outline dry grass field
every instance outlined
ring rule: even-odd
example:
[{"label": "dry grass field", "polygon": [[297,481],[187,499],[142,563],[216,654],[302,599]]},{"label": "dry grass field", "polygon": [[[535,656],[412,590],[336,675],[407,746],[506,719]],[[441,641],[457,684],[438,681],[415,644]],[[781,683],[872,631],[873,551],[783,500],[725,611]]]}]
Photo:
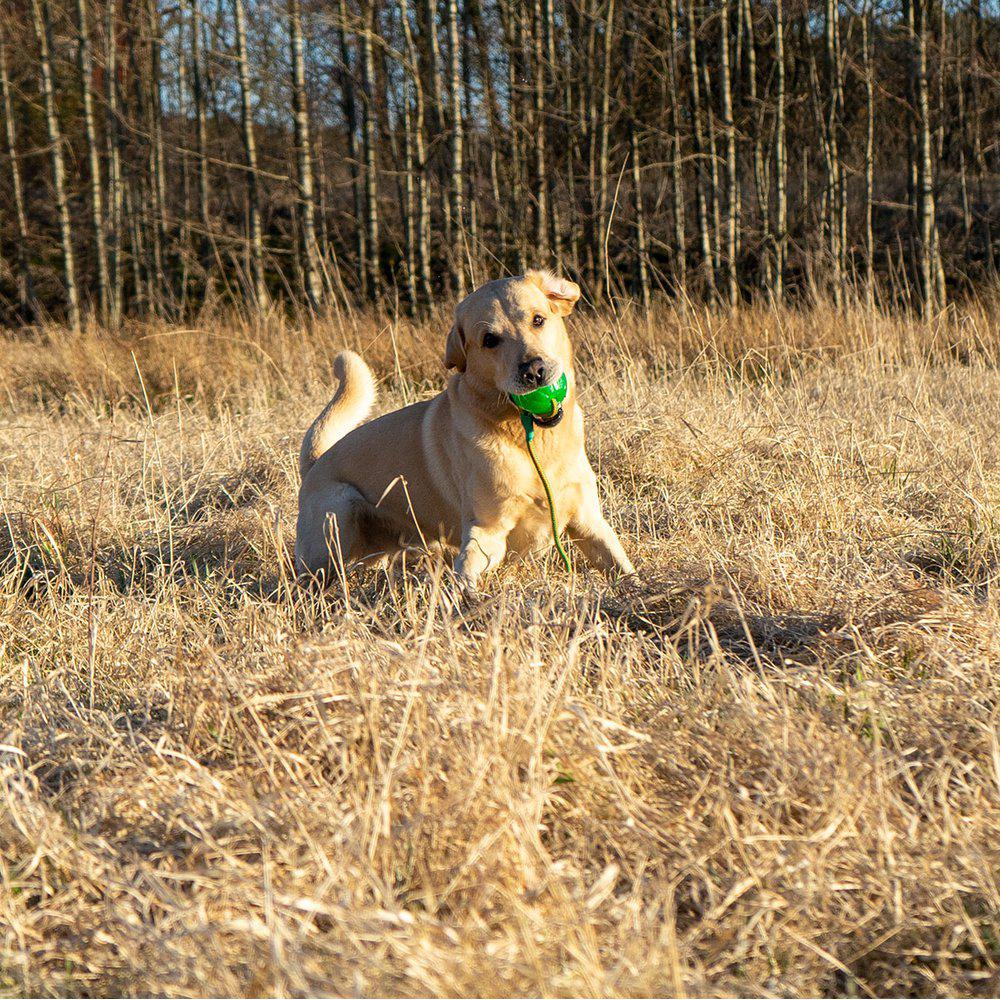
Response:
[{"label": "dry grass field", "polygon": [[0,350],[0,995],[164,995],[997,995],[1000,975],[1000,304],[962,307],[929,324],[864,312],[675,311],[573,319],[590,447],[610,516],[641,572],[634,587],[561,571],[556,559],[504,566],[478,605],[452,611],[448,568],[428,555],[352,577],[323,596],[297,590],[283,560],[293,535],[299,437],[331,391],[331,357],[344,343],[361,350],[380,374],[384,409],[438,390],[445,318],[419,326],[351,315],[300,327],[281,321],[134,328],[123,334],[9,333]]}]

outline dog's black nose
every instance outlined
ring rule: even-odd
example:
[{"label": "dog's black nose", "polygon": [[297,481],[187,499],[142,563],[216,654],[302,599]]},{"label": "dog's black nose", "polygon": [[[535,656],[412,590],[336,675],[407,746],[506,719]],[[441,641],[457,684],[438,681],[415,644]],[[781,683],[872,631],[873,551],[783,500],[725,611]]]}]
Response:
[{"label": "dog's black nose", "polygon": [[549,372],[546,367],[544,360],[540,357],[536,357],[523,362],[519,366],[519,376],[524,384],[537,387],[546,384]]}]

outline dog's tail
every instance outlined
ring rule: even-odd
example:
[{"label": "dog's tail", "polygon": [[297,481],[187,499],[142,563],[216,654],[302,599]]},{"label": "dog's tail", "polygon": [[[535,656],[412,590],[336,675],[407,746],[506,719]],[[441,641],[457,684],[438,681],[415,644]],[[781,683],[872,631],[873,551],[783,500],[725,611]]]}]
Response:
[{"label": "dog's tail", "polygon": [[339,382],[338,390],[307,431],[301,445],[299,463],[300,473],[303,480],[314,463],[337,441],[363,421],[370,411],[375,401],[375,383],[371,371],[362,359],[353,351],[343,351],[334,358],[334,372]]}]

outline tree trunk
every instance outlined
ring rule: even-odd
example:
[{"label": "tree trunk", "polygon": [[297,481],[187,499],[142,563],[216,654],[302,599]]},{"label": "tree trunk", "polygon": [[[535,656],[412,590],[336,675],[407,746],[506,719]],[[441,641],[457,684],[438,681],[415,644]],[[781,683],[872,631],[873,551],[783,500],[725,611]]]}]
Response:
[{"label": "tree trunk", "polygon": [[517,81],[523,66],[520,58],[522,53],[520,28],[514,10],[514,5],[508,0],[500,0],[499,7],[504,36],[506,55],[506,77],[507,105],[510,124],[509,137],[510,147],[509,166],[510,188],[510,213],[515,269],[522,273],[527,267],[525,251],[523,225],[526,212],[524,182],[525,177],[521,113],[521,96]]},{"label": "tree trunk", "polygon": [[826,0],[825,37],[829,100],[827,126],[827,163],[826,218],[827,240],[834,301],[839,309],[843,302],[842,244],[841,239],[841,215],[843,207],[842,170],[840,161],[838,132],[840,127],[842,102],[841,72],[839,54],[839,13],[838,0]]},{"label": "tree trunk", "polygon": [[669,49],[667,65],[668,88],[671,107],[672,150],[671,177],[673,199],[674,241],[673,274],[676,290],[684,295],[686,291],[686,253],[685,208],[680,111],[680,104],[678,98],[676,49],[679,37],[678,12],[678,0],[669,0]]},{"label": "tree trunk", "polygon": [[107,176],[107,222],[110,296],[109,301],[109,320],[112,328],[118,328],[122,317],[124,289],[124,268],[122,262],[123,193],[121,179],[121,133],[118,106],[117,26],[114,3],[108,3],[106,10],[105,45]]},{"label": "tree trunk", "polygon": [[874,80],[872,58],[871,13],[872,7],[870,2],[866,2],[861,21],[862,33],[862,50],[865,79],[866,103],[865,164],[865,196],[863,213],[865,236],[865,296],[868,307],[873,308],[875,300],[874,275],[873,197],[874,193],[874,125],[875,121],[874,98]]},{"label": "tree trunk", "polygon": [[933,182],[932,136],[929,103],[929,80],[927,50],[927,0],[913,0],[914,12],[914,54],[913,67],[915,90],[917,96],[918,164],[918,243],[922,298],[925,316],[931,316],[943,302],[939,302],[935,254],[936,244],[935,206]]},{"label": "tree trunk", "polygon": [[207,122],[207,102],[205,80],[205,70],[202,52],[201,34],[202,28],[199,0],[190,0],[191,34],[192,82],[195,111],[197,165],[198,175],[198,214],[201,231],[199,242],[199,258],[204,275],[205,290],[207,295],[210,286],[211,264],[211,250],[210,187],[211,183],[208,157]]},{"label": "tree trunk", "polygon": [[39,48],[40,89],[43,97],[47,131],[53,174],[53,191],[62,247],[63,271],[68,322],[74,330],[79,330],[81,320],[79,298],[77,286],[72,230],[65,184],[65,166],[62,135],[55,100],[55,89],[50,54],[50,18],[48,0],[31,0],[32,19]]},{"label": "tree trunk", "polygon": [[736,264],[738,215],[736,140],[733,116],[731,82],[729,59],[730,0],[722,0],[720,8],[721,15],[720,32],[720,57],[723,124],[726,143],[726,178],[727,184],[726,207],[726,238],[725,258],[726,292],[729,306],[736,307],[739,295]]},{"label": "tree trunk", "polygon": [[776,86],[775,157],[776,187],[776,224],[774,265],[772,277],[773,298],[776,303],[781,303],[784,293],[784,275],[787,240],[787,160],[786,147],[784,22],[782,0],[775,0],[775,57],[777,81]]},{"label": "tree trunk", "polygon": [[98,301],[101,318],[106,321],[108,317],[108,269],[103,212],[103,196],[97,133],[95,120],[92,87],[93,71],[93,59],[87,19],[86,0],[76,0],[79,35],[78,62],[81,81],[82,107],[88,154],[90,205],[94,239]]},{"label": "tree trunk", "polygon": [[356,242],[358,282],[362,298],[368,298],[368,260],[366,227],[360,223],[364,216],[364,198],[358,141],[359,126],[355,93],[353,62],[347,36],[348,18],[346,0],[339,0],[339,22],[335,27],[341,62],[340,83],[341,103],[348,135],[349,168],[351,179],[355,221],[354,230]]},{"label": "tree trunk", "polygon": [[640,155],[639,129],[636,116],[637,99],[636,70],[638,34],[634,20],[631,16],[626,26],[626,52],[625,56],[629,105],[628,116],[628,132],[633,194],[633,207],[636,253],[636,281],[644,311],[648,311],[650,304],[650,289]]},{"label": "tree trunk", "polygon": [[415,156],[417,217],[416,232],[416,265],[419,282],[419,293],[426,305],[433,300],[430,253],[430,234],[431,222],[430,215],[428,165],[425,141],[425,101],[423,85],[420,72],[418,51],[413,37],[407,0],[400,0],[400,15],[403,27],[409,71],[411,76],[414,98],[413,144]]},{"label": "tree trunk", "polygon": [[[558,201],[556,195],[556,170],[547,170],[548,184],[547,200],[549,212],[550,242],[555,269],[560,274],[563,268],[562,231]],[[557,92],[555,75],[556,71],[555,23],[554,0],[542,0],[543,12],[543,31],[547,73],[546,71],[547,92],[552,95]],[[546,126],[552,136],[554,124],[548,119]]]},{"label": "tree trunk", "polygon": [[365,223],[367,232],[368,256],[368,287],[370,296],[377,301],[381,291],[381,271],[379,222],[376,125],[377,119],[373,33],[376,29],[378,16],[375,0],[367,0],[365,8],[365,21],[361,40],[363,88],[364,99],[362,109],[362,133],[364,160],[365,192]]},{"label": "tree trunk", "polygon": [[[754,182],[757,209],[760,219],[761,245],[767,249],[763,255],[765,272],[763,280],[765,287],[773,287],[773,251],[769,204],[770,186],[766,171],[763,140],[766,105],[758,100],[756,45],[753,9],[749,0],[741,0],[745,13],[747,64],[747,76],[752,125],[752,149]],[[784,66],[777,67],[777,73],[784,75]],[[780,113],[784,114],[783,107]]]},{"label": "tree trunk", "polygon": [[304,50],[299,0],[288,0],[289,41],[291,58],[294,135],[296,150],[299,245],[300,249],[303,290],[310,308],[315,311],[319,309],[322,301],[322,289],[318,267],[318,252],[316,239],[314,181],[311,152],[310,127],[305,78]]},{"label": "tree trunk", "polygon": [[461,298],[465,293],[465,261],[466,239],[464,217],[464,182],[463,145],[464,135],[461,99],[461,53],[458,24],[457,0],[447,0],[447,26],[449,42],[449,86],[451,129],[450,151],[451,155],[449,188],[451,213],[454,229],[455,247],[451,248],[455,254],[452,267],[455,294]]},{"label": "tree trunk", "polygon": [[603,294],[611,298],[611,289],[609,249],[610,225],[608,200],[609,188],[609,153],[611,72],[615,8],[615,0],[608,0],[603,40],[600,121],[598,156],[598,230],[600,235],[603,276]]},{"label": "tree trunk", "polygon": [[501,196],[500,160],[503,155],[502,148],[505,131],[501,125],[497,95],[491,63],[491,54],[482,20],[480,5],[477,0],[470,0],[469,7],[473,32],[476,39],[480,72],[483,81],[485,106],[487,117],[487,133],[489,137],[489,165],[491,190],[495,212],[495,222],[499,247],[497,255],[500,261],[506,261],[508,246],[507,213],[502,209],[507,195]]},{"label": "tree trunk", "polygon": [[150,53],[147,102],[150,140],[148,154],[148,167],[152,194],[151,203],[154,219],[149,228],[154,263],[153,280],[154,301],[157,307],[171,291],[167,283],[164,266],[164,254],[168,242],[165,157],[162,130],[162,114],[160,88],[161,76],[161,33],[160,10],[156,0],[148,0],[147,10],[150,34]]},{"label": "tree trunk", "polygon": [[[426,13],[429,65],[432,93],[437,122],[437,134],[439,138],[447,134],[448,130],[442,74],[442,59],[438,34],[437,11],[437,0],[426,0],[425,9]],[[450,258],[454,244],[452,232],[451,192],[450,185],[443,180],[443,171],[439,176],[439,194],[443,223],[443,232],[446,257]]]},{"label": "tree trunk", "polygon": [[246,21],[243,0],[233,0],[235,14],[238,70],[241,98],[241,120],[247,171],[248,229],[247,237],[250,245],[250,258],[252,287],[257,308],[263,308],[267,303],[267,292],[265,280],[264,253],[256,144],[253,119],[252,95],[247,47]]},{"label": "tree trunk", "polygon": [[2,102],[11,178],[11,182],[18,236],[17,258],[18,262],[18,292],[21,315],[25,319],[34,319],[36,309],[28,250],[28,229],[18,145],[9,78],[4,24],[0,20],[0,98]]},{"label": "tree trunk", "polygon": [[546,258],[549,249],[547,200],[549,187],[546,160],[546,94],[544,64],[544,48],[541,0],[533,0],[532,60],[533,70],[534,130],[535,168],[535,251]]},{"label": "tree trunk", "polygon": [[699,69],[697,45],[696,0],[686,0],[688,44],[689,79],[691,94],[691,114],[693,122],[693,150],[696,173],[696,208],[701,254],[701,264],[706,290],[713,298],[715,290],[713,257],[709,231],[705,155],[706,148],[699,81]]},{"label": "tree trunk", "polygon": [[704,103],[707,139],[707,158],[709,169],[709,203],[712,225],[712,249],[714,270],[717,275],[721,269],[721,236],[722,232],[720,206],[721,198],[719,179],[719,160],[717,147],[715,118],[713,106],[712,83],[708,53],[702,52],[700,60],[704,93]]}]

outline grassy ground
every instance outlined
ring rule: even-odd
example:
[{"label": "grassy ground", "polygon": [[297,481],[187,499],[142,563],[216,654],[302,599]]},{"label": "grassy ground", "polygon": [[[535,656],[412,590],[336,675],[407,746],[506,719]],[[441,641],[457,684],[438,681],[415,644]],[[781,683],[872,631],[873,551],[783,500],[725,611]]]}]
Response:
[{"label": "grassy ground", "polygon": [[292,537],[300,434],[330,393],[330,358],[345,342],[361,349],[384,378],[380,405],[389,408],[437,390],[444,319],[416,328],[347,316],[305,331],[280,323],[137,329],[123,335],[10,334],[0,349],[0,994],[524,994],[995,995],[1000,989],[1000,586],[1000,313],[978,305],[926,325],[864,313],[675,313],[573,321],[591,448],[609,514],[641,571],[636,587],[613,586],[585,571],[569,580],[553,560],[506,566],[488,585],[484,604],[459,616],[446,611],[447,570],[429,558],[356,578],[321,598],[295,590],[279,558]]}]

